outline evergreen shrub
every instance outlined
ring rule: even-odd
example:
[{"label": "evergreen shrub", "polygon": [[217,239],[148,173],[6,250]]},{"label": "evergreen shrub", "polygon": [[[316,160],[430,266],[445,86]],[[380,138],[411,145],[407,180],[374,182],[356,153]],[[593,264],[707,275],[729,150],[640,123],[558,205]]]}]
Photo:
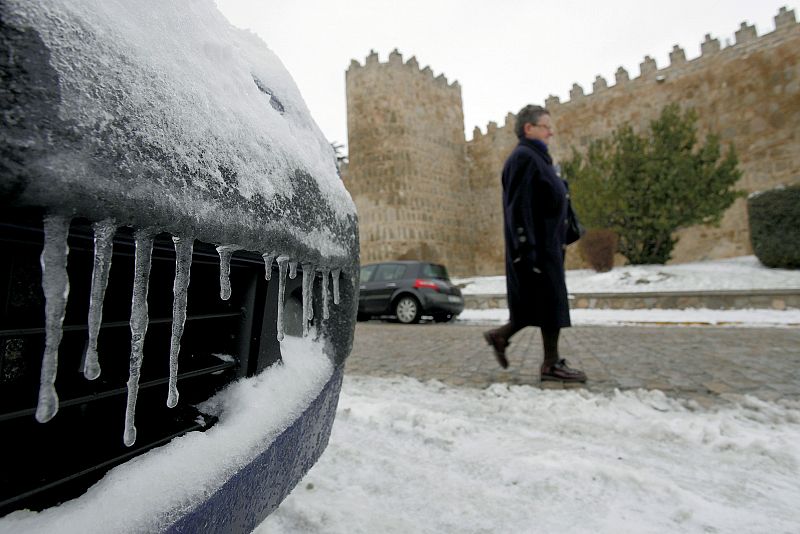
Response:
[{"label": "evergreen shrub", "polygon": [[619,237],[619,251],[633,264],[663,264],[669,260],[676,242],[675,233],[678,229],[698,224],[717,224],[725,211],[741,193],[733,188],[741,176],[736,154],[731,145],[724,151],[718,135],[710,131],[702,141],[698,138],[697,113],[692,109],[682,110],[676,103],[663,107],[659,117],[651,122],[647,130],[638,132],[629,124],[622,124],[608,137],[592,140],[584,153],[573,147],[572,157],[561,164],[564,174],[569,183],[574,207],[586,228],[612,228]]},{"label": "evergreen shrub", "polygon": [[800,184],[788,187],[775,189],[751,196],[748,200],[749,223],[752,247],[756,256],[766,266],[776,268],[800,269]]}]

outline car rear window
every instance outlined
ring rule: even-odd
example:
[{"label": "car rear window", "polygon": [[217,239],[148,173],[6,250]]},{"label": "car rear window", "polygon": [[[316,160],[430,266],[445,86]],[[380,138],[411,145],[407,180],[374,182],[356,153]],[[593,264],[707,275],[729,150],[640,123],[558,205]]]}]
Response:
[{"label": "car rear window", "polygon": [[370,265],[368,266],[362,266],[360,269],[360,283],[364,283],[368,282],[372,274],[376,267],[375,265]]},{"label": "car rear window", "polygon": [[449,279],[447,271],[445,267],[441,265],[433,264],[423,264],[422,269],[422,276],[432,278],[437,278],[447,280]]},{"label": "car rear window", "polygon": [[378,266],[375,276],[374,281],[378,282],[385,281],[389,281],[402,279],[407,269],[406,265],[400,264],[384,264]]}]

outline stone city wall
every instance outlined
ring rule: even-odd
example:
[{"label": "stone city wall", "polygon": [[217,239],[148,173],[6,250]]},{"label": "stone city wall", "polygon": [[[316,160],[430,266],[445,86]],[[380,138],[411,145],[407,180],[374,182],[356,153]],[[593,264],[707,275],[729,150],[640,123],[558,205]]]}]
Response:
[{"label": "stone city wall", "polygon": [[[638,130],[645,129],[667,103],[675,102],[698,111],[700,137],[710,131],[718,132],[724,145],[731,143],[736,149],[743,175],[737,187],[748,192],[768,189],[781,184],[800,183],[800,27],[793,12],[782,8],[775,18],[775,31],[759,37],[754,27],[743,22],[736,34],[734,45],[722,48],[718,39],[706,35],[699,57],[687,61],[684,50],[676,45],[670,54],[670,65],[658,70],[655,60],[647,56],[640,66],[640,75],[633,80],[622,66],[617,70],[615,84],[611,86],[600,76],[596,77],[591,94],[585,94],[581,86],[574,83],[568,103],[551,96],[545,103],[555,123],[556,135],[551,146],[555,160],[569,158],[572,147],[584,150],[592,139],[608,135],[623,122],[629,122]],[[671,260],[677,263],[751,254],[745,199],[739,199],[725,214],[719,227],[700,225],[678,231],[679,240]],[[500,129],[491,122],[484,135],[477,128],[468,148],[473,168],[480,168],[485,174],[514,141],[512,115]],[[492,220],[482,241],[492,242],[502,237],[502,215],[501,211],[490,215]],[[502,258],[488,258],[477,262],[480,275],[503,270]],[[570,267],[581,266],[575,247],[571,247],[567,262]],[[485,179],[471,178],[474,182],[489,181]]]},{"label": "stone city wall", "polygon": [[[353,60],[347,74],[348,124],[350,164],[345,182],[359,208],[362,262],[406,258],[432,259],[443,262],[456,274],[498,274],[504,271],[500,174],[505,158],[515,145],[514,114],[508,114],[502,127],[490,122],[484,134],[476,127],[471,142],[464,139],[460,87],[424,68],[421,72],[413,57],[405,63],[395,50],[384,64],[372,52],[364,66]],[[649,56],[640,65],[640,75],[632,80],[625,68],[618,69],[613,87],[598,75],[589,95],[576,83],[566,103],[553,96],[545,101],[557,129],[552,148],[556,161],[570,156],[572,146],[583,150],[592,139],[607,135],[624,122],[629,122],[637,129],[644,129],[671,101],[698,110],[700,136],[712,130],[736,148],[743,176],[737,187],[749,192],[800,181],[800,28],[793,11],[780,8],[773,31],[759,37],[754,27],[743,23],[735,35],[735,43],[723,48],[718,40],[707,34],[699,57],[689,60],[677,44],[670,54],[670,65],[660,69]],[[680,240],[673,254],[674,263],[751,254],[745,201],[740,199],[725,213],[720,227],[696,226],[678,231]],[[573,245],[568,254],[567,267],[582,266]]]},{"label": "stone city wall", "polygon": [[502,195],[500,176],[506,158],[516,145],[518,141],[514,132],[515,116],[510,113],[506,116],[504,125],[500,128],[494,121],[488,124],[486,134],[482,134],[478,127],[473,130],[473,140],[467,143],[469,182],[476,201],[474,209],[477,223],[473,237],[474,241],[474,249],[475,274],[502,274],[504,270],[504,249]]}]

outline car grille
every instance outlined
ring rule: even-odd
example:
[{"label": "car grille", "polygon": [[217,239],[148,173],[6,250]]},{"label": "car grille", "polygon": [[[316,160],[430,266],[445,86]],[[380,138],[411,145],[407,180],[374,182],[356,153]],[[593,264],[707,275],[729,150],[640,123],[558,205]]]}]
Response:
[{"label": "car grille", "polygon": [[[87,220],[72,220],[68,240],[69,296],[59,350],[56,384],[60,409],[50,422],[40,423],[35,419],[45,338],[44,299],[41,281],[40,257],[43,245],[42,213],[8,210],[0,220],[0,371],[0,516],[20,508],[41,509],[77,496],[112,467],[187,432],[207,428],[216,421],[193,407],[233,380],[257,373],[281,358],[274,319],[278,286],[264,280],[264,261],[260,256],[239,251],[231,258],[231,297],[227,300],[220,300],[220,259],[214,245],[196,242],[193,250],[186,323],[181,342],[178,373],[179,400],[175,408],[167,408],[175,258],[175,248],[170,235],[155,236],[148,296],[149,316],[136,411],[136,442],[128,448],[123,442],[131,343],[130,317],[134,275],[134,230],[119,227],[113,242],[113,255],[98,342],[100,376],[93,381],[83,377],[83,359],[87,343],[87,317],[94,259],[94,231]],[[301,280],[287,280],[287,296],[296,292]]]}]

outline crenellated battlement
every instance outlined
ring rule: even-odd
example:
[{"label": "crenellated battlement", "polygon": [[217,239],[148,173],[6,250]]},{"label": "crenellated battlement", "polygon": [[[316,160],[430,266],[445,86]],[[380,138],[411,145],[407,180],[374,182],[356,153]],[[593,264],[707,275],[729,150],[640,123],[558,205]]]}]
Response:
[{"label": "crenellated battlement", "polygon": [[[544,102],[546,108],[551,109],[578,104],[590,105],[593,99],[618,95],[620,91],[634,89],[636,84],[661,83],[705,67],[708,61],[716,61],[727,55],[748,54],[762,47],[774,46],[775,41],[800,32],[800,25],[793,10],[782,7],[774,18],[775,30],[759,36],[754,25],[743,22],[734,34],[735,42],[723,48],[718,39],[706,34],[700,45],[700,56],[687,60],[685,49],[676,43],[669,55],[669,65],[660,69],[655,59],[647,54],[639,65],[639,76],[632,80],[627,70],[621,66],[615,71],[615,85],[609,85],[603,76],[597,75],[592,85],[592,93],[586,93],[582,85],[575,82],[569,92],[569,100],[562,102],[558,96],[550,95]],[[476,126],[473,136],[480,132],[480,128]]]},{"label": "crenellated battlement", "polygon": [[421,68],[416,57],[412,56],[406,61],[403,60],[403,56],[396,47],[389,53],[387,61],[381,62],[377,52],[372,49],[366,57],[363,66],[357,59],[352,59],[349,67],[347,71],[348,76],[351,72],[368,71],[391,68],[400,71],[417,73],[437,86],[455,89],[460,91],[460,83],[455,79],[451,84],[447,79],[443,73],[435,75],[433,70],[428,66]]},{"label": "crenellated battlement", "polygon": [[[515,113],[487,123],[484,132],[476,125],[470,141],[465,140],[460,87],[413,58],[406,59],[395,49],[383,62],[373,50],[362,63],[353,60],[347,72],[348,134],[350,161],[344,181],[358,208],[362,262],[417,258],[443,263],[460,276],[503,273],[505,269],[503,245],[500,172],[507,157],[517,144]],[[774,18],[775,30],[760,36],[752,24],[742,23],[728,40],[705,34],[698,57],[688,58],[684,46],[672,45],[665,67],[658,65],[653,56],[643,56],[636,73],[619,66],[612,79],[596,74],[590,88],[574,83],[565,102],[552,95],[545,100],[558,132],[549,145],[554,160],[563,162],[574,150],[586,150],[594,139],[608,138],[618,126],[626,123],[641,132],[666,105],[675,102],[698,111],[698,135],[716,133],[723,144],[735,147],[742,176],[736,189],[755,191],[800,181],[800,140],[795,133],[800,129],[800,29],[795,12],[783,7]],[[738,201],[724,215],[719,227],[699,226],[682,229],[672,259],[681,262],[752,254],[745,203]],[[566,261],[569,268],[583,267],[572,248]]]},{"label": "crenellated battlement", "polygon": [[488,122],[485,135],[478,126],[475,126],[472,133],[472,141],[475,141],[485,136],[492,137],[496,136],[498,133],[502,133],[502,135],[506,135],[508,131],[513,132],[516,120],[516,114],[509,112],[505,117],[502,125],[498,125],[498,123],[494,121]]}]

